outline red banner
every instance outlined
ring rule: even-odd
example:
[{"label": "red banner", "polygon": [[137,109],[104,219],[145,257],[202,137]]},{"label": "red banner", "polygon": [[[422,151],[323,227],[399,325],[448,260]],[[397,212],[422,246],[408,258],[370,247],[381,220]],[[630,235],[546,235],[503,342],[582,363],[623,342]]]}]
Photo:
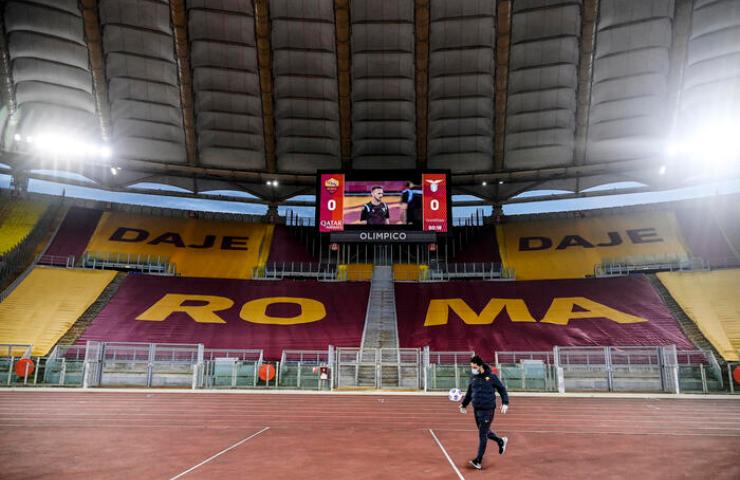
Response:
[{"label": "red banner", "polygon": [[319,217],[319,231],[323,232],[344,231],[344,226],[343,216],[344,214],[344,195],[345,181],[344,174],[322,174],[320,182],[320,190],[318,194],[320,216]]},{"label": "red banner", "polygon": [[448,205],[447,204],[447,183],[446,174],[440,173],[425,173],[422,175],[423,195],[423,227],[424,231],[440,232],[447,232]]},{"label": "red banner", "polygon": [[612,279],[498,282],[468,281],[421,284],[395,283],[400,347],[423,347],[428,345],[433,351],[475,351],[491,361],[495,351],[551,351],[554,346],[651,346],[675,344],[679,350],[696,349],[683,333],[667,308],[645,278],[639,275]]},{"label": "red banner", "polygon": [[132,274],[123,283],[114,296],[77,342],[84,343],[88,340],[159,343],[202,343],[208,348],[249,349],[264,349],[265,358],[272,360],[279,359],[284,349],[323,350],[329,346],[359,346],[361,342],[370,284],[363,282],[326,283],[315,281],[254,281],[177,277],[164,277]]}]

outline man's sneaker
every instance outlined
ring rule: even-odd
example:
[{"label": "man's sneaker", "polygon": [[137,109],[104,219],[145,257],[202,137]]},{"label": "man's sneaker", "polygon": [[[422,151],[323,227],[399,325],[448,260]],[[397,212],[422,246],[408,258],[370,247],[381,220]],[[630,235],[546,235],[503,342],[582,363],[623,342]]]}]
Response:
[{"label": "man's sneaker", "polygon": [[482,468],[481,462],[476,459],[472,459],[474,460],[470,460],[469,463],[472,467],[476,469],[481,470]]},{"label": "man's sneaker", "polygon": [[500,443],[499,444],[499,454],[501,455],[505,453],[507,447],[508,441],[508,437],[502,437],[502,439]]}]

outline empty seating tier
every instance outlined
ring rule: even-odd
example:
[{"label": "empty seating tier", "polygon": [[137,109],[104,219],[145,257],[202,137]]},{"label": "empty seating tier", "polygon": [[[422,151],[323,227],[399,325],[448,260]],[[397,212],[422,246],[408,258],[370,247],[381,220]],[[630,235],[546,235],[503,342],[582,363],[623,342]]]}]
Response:
[{"label": "empty seating tier", "polygon": [[29,274],[11,294],[0,303],[0,344],[33,344],[33,355],[46,355],[53,346],[97,298],[116,275],[115,271],[79,270],[36,267]]},{"label": "empty seating tier", "polygon": [[688,316],[695,322],[702,333],[712,344],[726,361],[740,361],[740,295],[738,295],[740,287],[740,268],[707,272],[659,272],[658,277]]}]

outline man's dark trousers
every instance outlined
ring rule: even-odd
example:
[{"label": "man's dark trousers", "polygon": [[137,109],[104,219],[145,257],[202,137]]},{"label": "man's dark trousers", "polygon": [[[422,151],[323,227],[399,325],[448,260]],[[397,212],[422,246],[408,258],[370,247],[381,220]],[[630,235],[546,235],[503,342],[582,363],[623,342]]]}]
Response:
[{"label": "man's dark trousers", "polygon": [[482,461],[486,448],[488,439],[495,440],[499,446],[503,440],[490,430],[490,428],[494,415],[494,410],[476,410],[474,413],[477,426],[479,430],[479,445],[478,454],[476,458],[479,462]]}]

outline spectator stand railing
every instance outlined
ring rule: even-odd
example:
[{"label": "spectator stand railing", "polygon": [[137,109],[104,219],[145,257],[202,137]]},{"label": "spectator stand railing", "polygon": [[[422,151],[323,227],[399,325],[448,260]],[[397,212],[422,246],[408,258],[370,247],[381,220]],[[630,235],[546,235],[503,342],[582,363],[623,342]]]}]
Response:
[{"label": "spectator stand railing", "polygon": [[556,376],[554,365],[554,355],[553,351],[533,352],[521,351],[523,352],[496,352],[494,362],[503,383],[512,391],[557,391]]},{"label": "spectator stand railing", "polygon": [[446,391],[453,388],[458,388],[464,391],[467,387],[470,376],[470,359],[475,353],[471,351],[456,352],[448,351],[431,351],[428,346],[423,349],[424,380],[423,385],[425,391]]},{"label": "spectator stand railing", "polygon": [[266,264],[264,267],[255,267],[253,270],[253,278],[263,280],[281,280],[285,278],[304,278],[315,279],[325,281],[333,281],[337,280],[337,266],[333,264],[301,262],[275,262]]},{"label": "spectator stand railing", "polygon": [[37,257],[35,263],[39,265],[60,267],[69,268],[74,268],[76,259],[74,255],[66,256],[48,255],[44,254]]},{"label": "spectator stand railing", "polygon": [[329,346],[327,350],[284,350],[279,363],[279,387],[302,389],[327,390],[333,390],[333,376],[331,371],[334,360],[334,346]]},{"label": "spectator stand railing", "polygon": [[729,388],[730,394],[736,394],[740,393],[740,362],[727,362],[727,377]]},{"label": "spectator stand railing", "polygon": [[203,388],[253,388],[259,385],[259,368],[263,361],[263,350],[259,349],[205,349],[203,368],[197,386]]},{"label": "spectator stand railing", "polygon": [[562,373],[563,382],[559,382],[559,389],[569,391],[636,391],[676,393],[678,389],[678,371],[675,345],[660,347],[555,347],[554,354],[555,365]]},{"label": "spectator stand railing", "polygon": [[[391,349],[329,348],[325,350],[285,350],[278,362],[266,362],[261,349],[206,349],[200,344],[158,344],[90,341],[83,345],[58,345],[46,356],[31,357],[31,345],[0,345],[0,386],[132,386],[149,387],[176,386],[192,388],[273,388],[327,390],[338,388],[398,388],[431,391],[444,391],[454,388],[466,389],[469,376],[469,360],[473,352],[435,352],[428,349]],[[678,351],[671,345],[650,347],[555,347],[553,351],[531,352],[497,352],[493,363],[507,388],[514,391],[567,391],[694,392],[739,391],[738,378],[733,376],[735,367],[740,369],[739,362],[728,362],[726,371],[710,353],[699,350]],[[33,361],[24,374],[16,371],[17,362],[23,358]],[[273,376],[261,380],[259,373],[262,365],[269,365]]]},{"label": "spectator stand railing", "polygon": [[86,268],[101,269],[111,269],[135,271],[148,274],[172,276],[177,275],[176,265],[170,262],[168,257],[152,255],[109,252],[85,252],[81,259],[81,266]]},{"label": "spectator stand railing", "polygon": [[[8,345],[0,345],[0,384],[8,386],[82,386],[82,374],[84,362],[85,345],[58,345],[46,356],[32,356],[32,347],[28,345]],[[23,366],[21,375],[15,370],[20,359],[29,359],[33,363]]]},{"label": "spectator stand railing", "polygon": [[440,263],[436,265],[431,264],[425,278],[419,278],[423,281],[436,281],[436,282],[460,279],[503,280],[515,280],[515,273],[514,269],[505,267],[500,263],[488,262],[478,262],[476,263]]},{"label": "spectator stand railing", "polygon": [[[32,349],[32,345],[28,344],[0,344],[0,374],[4,374],[6,380],[2,382],[9,386],[13,383],[18,383],[18,378],[15,372],[16,362],[23,358],[31,358]],[[28,375],[25,375],[23,383],[27,383]]]},{"label": "spectator stand railing", "polygon": [[197,383],[202,370],[204,351],[203,344],[164,344],[129,342],[99,342],[89,341],[86,348],[85,369],[83,376],[85,386],[138,386],[142,387],[165,386],[192,386]]},{"label": "spectator stand railing", "polygon": [[697,350],[689,351],[677,351],[677,357],[679,384],[681,392],[697,392],[708,393],[712,391],[719,391],[724,390],[724,380],[723,369],[713,353],[711,351]]},{"label": "spectator stand railing", "polygon": [[662,271],[705,271],[709,270],[709,264],[704,259],[696,257],[683,257],[667,255],[663,256],[644,256],[628,257],[617,259],[609,259],[594,267],[594,277],[603,277],[624,276],[633,273],[646,273]]},{"label": "spectator stand railing", "polygon": [[412,348],[393,349],[389,348],[372,348],[340,347],[336,349],[334,376],[334,385],[338,388],[369,388],[386,389],[391,388],[418,389],[423,388],[421,371],[422,367],[420,349]]}]

